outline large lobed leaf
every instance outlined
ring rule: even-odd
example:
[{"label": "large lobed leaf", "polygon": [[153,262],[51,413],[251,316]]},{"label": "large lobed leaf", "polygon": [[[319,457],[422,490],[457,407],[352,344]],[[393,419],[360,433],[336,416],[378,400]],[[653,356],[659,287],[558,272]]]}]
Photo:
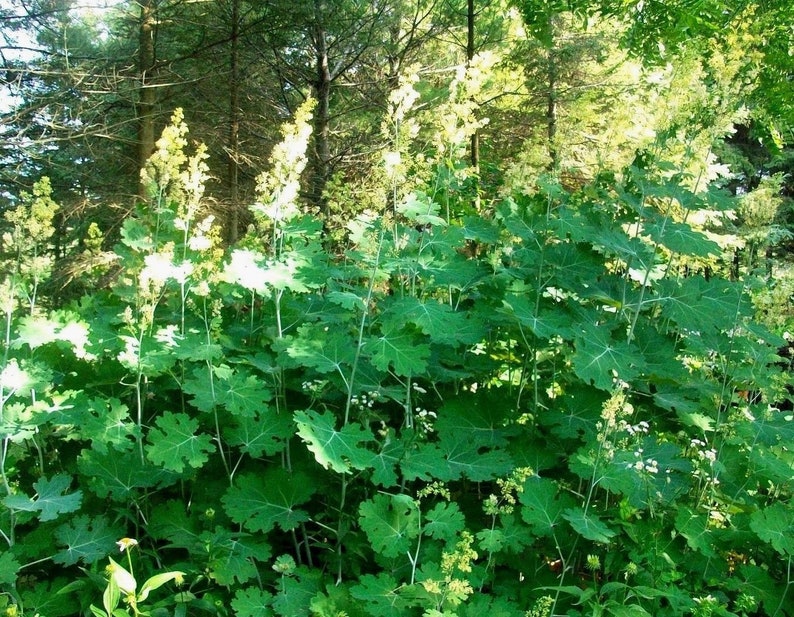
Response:
[{"label": "large lobed leaf", "polygon": [[36,513],[41,522],[55,520],[59,515],[74,512],[79,508],[82,500],[82,491],[78,490],[71,493],[67,493],[72,482],[72,478],[65,474],[57,474],[49,478],[41,478],[32,485],[36,492],[32,498],[22,494],[13,494],[6,497],[3,502],[7,507],[13,510]]},{"label": "large lobed leaf", "polygon": [[431,349],[427,343],[420,342],[417,336],[396,324],[392,324],[385,328],[380,336],[373,336],[365,341],[364,349],[369,356],[373,365],[381,371],[386,372],[392,370],[399,376],[421,375],[427,367]]},{"label": "large lobed leaf", "polygon": [[149,460],[167,470],[181,473],[186,467],[199,468],[208,461],[208,455],[216,450],[210,435],[197,433],[200,423],[186,414],[166,412],[155,421],[155,427],[150,430],[148,437],[150,444],[146,449]]},{"label": "large lobed leaf", "polygon": [[106,557],[116,549],[116,541],[124,535],[123,530],[116,526],[110,524],[105,516],[96,516],[80,515],[58,528],[54,535],[57,543],[64,548],[53,556],[53,562],[64,565],[73,565],[80,562],[86,565],[90,565]]},{"label": "large lobed leaf", "polygon": [[406,554],[412,547],[414,541],[420,533],[420,517],[418,507],[411,496],[403,494],[389,494],[379,493],[369,500],[362,502],[359,508],[360,519],[359,523],[367,535],[374,550],[386,557],[395,557]]},{"label": "large lobed leaf", "polygon": [[524,484],[519,499],[522,505],[521,514],[523,519],[533,530],[539,536],[549,536],[558,533],[558,529],[562,522],[565,513],[570,511],[574,504],[572,499],[567,493],[561,493],[558,486],[554,481],[536,476],[532,476]]},{"label": "large lobed leaf", "polygon": [[645,360],[636,345],[616,338],[606,325],[585,324],[576,339],[576,350],[573,360],[574,371],[586,384],[591,383],[596,387],[603,390],[612,390],[615,383],[619,380],[629,383],[641,373],[645,366]]},{"label": "large lobed leaf", "polygon": [[368,466],[372,458],[372,453],[362,445],[373,440],[372,434],[358,423],[349,423],[340,430],[335,429],[336,420],[332,413],[321,413],[313,411],[297,411],[294,415],[294,420],[298,428],[297,434],[306,442],[308,448],[314,455],[318,463],[326,469],[330,469],[338,473],[349,473],[351,469],[363,469]]},{"label": "large lobed leaf", "polygon": [[309,501],[315,490],[310,478],[300,473],[291,473],[280,468],[272,468],[256,474],[251,473],[240,476],[233,487],[228,490],[222,499],[225,510],[231,519],[253,532],[268,532],[277,526],[286,531],[293,529],[301,523],[309,520],[308,514],[298,507]]}]

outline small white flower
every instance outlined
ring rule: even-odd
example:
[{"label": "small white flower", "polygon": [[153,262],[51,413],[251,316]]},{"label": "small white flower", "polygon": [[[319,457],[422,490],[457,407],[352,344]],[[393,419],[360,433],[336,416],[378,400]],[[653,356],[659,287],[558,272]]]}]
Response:
[{"label": "small white flower", "polygon": [[116,542],[116,543],[119,548],[120,552],[123,552],[138,545],[138,541],[132,538],[125,537]]}]

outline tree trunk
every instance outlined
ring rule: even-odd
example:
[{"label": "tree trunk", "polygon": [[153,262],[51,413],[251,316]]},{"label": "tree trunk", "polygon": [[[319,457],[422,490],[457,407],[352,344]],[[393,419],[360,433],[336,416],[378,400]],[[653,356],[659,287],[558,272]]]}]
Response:
[{"label": "tree trunk", "polygon": [[555,170],[558,166],[558,154],[555,143],[557,130],[557,108],[556,85],[556,71],[552,60],[550,56],[547,77],[548,81],[546,121],[549,161],[549,170]]},{"label": "tree trunk", "polygon": [[[475,0],[468,0],[467,7],[467,65],[470,65],[475,55]],[[480,152],[479,135],[479,131],[475,130],[472,134],[470,140],[470,162],[476,173],[478,172]]]},{"label": "tree trunk", "polygon": [[240,118],[239,99],[240,87],[239,52],[240,0],[232,0],[230,67],[229,96],[229,125],[228,148],[228,172],[229,206],[228,240],[232,244],[236,242],[239,236],[239,219],[240,215],[239,192],[239,130]]},{"label": "tree trunk", "polygon": [[[479,168],[480,156],[480,137],[479,130],[475,128],[470,137],[470,163],[473,170],[473,174],[471,179],[474,193],[474,200],[473,204],[474,208],[478,213],[481,209]],[[467,60],[467,66],[470,67],[475,55],[476,48],[475,44],[476,22],[475,0],[467,0],[467,46],[466,50]]]},{"label": "tree trunk", "polygon": [[[148,159],[155,150],[155,135],[154,116],[156,101],[156,92],[152,84],[156,60],[154,40],[155,28],[154,0],[139,0],[140,14],[139,33],[138,68],[140,83],[140,88],[137,114],[138,122],[138,168],[143,169]],[[144,201],[148,198],[146,185],[139,181],[138,197]]]},{"label": "tree trunk", "polygon": [[559,160],[559,156],[556,145],[557,123],[557,73],[554,37],[555,35],[553,17],[550,13],[549,18],[549,29],[550,43],[547,51],[548,55],[547,60],[547,101],[546,120],[548,152],[550,161],[548,167],[551,172],[558,168]]},{"label": "tree trunk", "polygon": [[314,95],[317,101],[314,117],[313,138],[314,144],[311,173],[310,192],[309,196],[312,204],[320,206],[322,214],[327,215],[327,204],[323,195],[329,176],[329,166],[331,158],[329,140],[330,108],[330,98],[332,77],[330,72],[327,43],[327,35],[324,23],[324,14],[326,9],[324,0],[315,0],[314,38],[316,65],[316,77],[313,85]]},{"label": "tree trunk", "polygon": [[387,54],[388,69],[387,82],[388,83],[387,96],[399,87],[399,81],[401,64],[401,60],[398,51],[400,43],[400,18],[394,20],[393,24],[389,29],[389,47],[390,53]]}]

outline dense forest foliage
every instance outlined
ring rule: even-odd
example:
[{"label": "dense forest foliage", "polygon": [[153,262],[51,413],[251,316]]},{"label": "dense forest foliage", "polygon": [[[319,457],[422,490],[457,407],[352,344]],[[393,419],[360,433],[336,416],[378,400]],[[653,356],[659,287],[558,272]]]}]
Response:
[{"label": "dense forest foliage", "polygon": [[794,149],[794,8],[788,0],[373,0],[103,0],[10,0],[0,3],[0,234],[0,607],[7,617],[126,616],[319,617],[794,616]]}]

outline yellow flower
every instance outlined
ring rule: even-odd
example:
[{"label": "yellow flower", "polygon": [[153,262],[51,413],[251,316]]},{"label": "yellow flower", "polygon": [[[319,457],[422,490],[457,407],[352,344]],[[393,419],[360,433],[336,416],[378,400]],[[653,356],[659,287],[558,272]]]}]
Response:
[{"label": "yellow flower", "polygon": [[440,582],[432,579],[427,579],[422,581],[422,585],[428,593],[435,594],[441,594],[442,592]]}]

